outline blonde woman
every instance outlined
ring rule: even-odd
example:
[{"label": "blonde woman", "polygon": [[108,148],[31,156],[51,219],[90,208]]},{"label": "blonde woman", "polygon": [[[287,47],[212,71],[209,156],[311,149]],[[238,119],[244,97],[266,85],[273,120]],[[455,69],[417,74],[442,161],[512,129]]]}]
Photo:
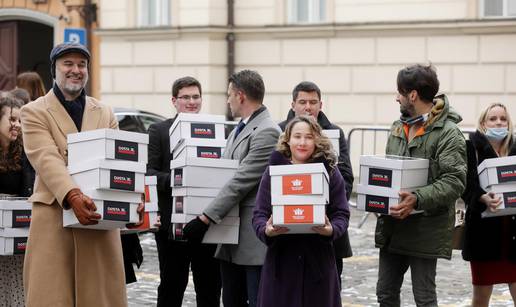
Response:
[{"label": "blonde woman", "polygon": [[494,284],[508,284],[513,301],[516,301],[516,243],[514,239],[516,235],[516,221],[515,216],[505,216],[481,218],[481,213],[485,211],[496,211],[503,200],[491,193],[487,193],[480,186],[476,167],[486,159],[515,155],[516,151],[513,140],[513,125],[507,108],[502,103],[493,103],[486,108],[480,116],[476,132],[472,133],[467,143],[468,161],[468,169],[467,186],[463,196],[467,206],[465,235],[462,253],[464,260],[469,261],[471,269],[473,289],[472,306],[488,306]]},{"label": "blonde woman", "polygon": [[329,140],[321,134],[321,129],[312,117],[300,116],[293,119],[287,126],[284,133],[279,139],[277,151],[273,152],[269,161],[270,165],[282,165],[312,163],[324,163],[329,175],[330,201],[326,208],[326,225],[313,227],[315,234],[288,234],[288,228],[272,225],[271,211],[270,178],[268,167],[262,178],[257,195],[255,208],[253,212],[253,226],[259,239],[268,246],[265,260],[262,270],[258,295],[258,306],[262,307],[289,306],[319,306],[332,307],[341,306],[340,292],[332,242],[341,236],[347,229],[350,215],[342,176],[335,165],[336,159]]}]

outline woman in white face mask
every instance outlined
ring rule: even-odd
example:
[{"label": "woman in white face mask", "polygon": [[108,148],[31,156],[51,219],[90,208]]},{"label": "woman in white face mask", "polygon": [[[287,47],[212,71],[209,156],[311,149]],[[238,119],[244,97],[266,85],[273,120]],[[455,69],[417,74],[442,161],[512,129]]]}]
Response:
[{"label": "woman in white face mask", "polygon": [[511,155],[516,155],[516,147],[513,143],[513,126],[507,109],[503,104],[495,103],[490,105],[481,113],[476,132],[470,135],[470,140],[467,141],[468,157],[468,170],[467,185],[463,198],[467,206],[466,212],[464,242],[462,253],[464,260],[470,261],[473,289],[472,306],[488,306],[494,284],[508,284],[512,298],[516,303],[516,216],[503,216],[484,218],[480,217],[483,211],[496,211],[502,202],[501,198],[496,196],[491,192],[487,193],[480,186],[478,176],[477,167],[483,160]]}]

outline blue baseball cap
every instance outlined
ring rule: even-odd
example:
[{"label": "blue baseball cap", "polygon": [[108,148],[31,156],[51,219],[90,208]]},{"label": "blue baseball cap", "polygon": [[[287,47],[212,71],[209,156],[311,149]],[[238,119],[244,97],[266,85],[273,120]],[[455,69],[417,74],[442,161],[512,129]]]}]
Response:
[{"label": "blue baseball cap", "polygon": [[63,43],[55,46],[52,50],[50,54],[51,68],[51,74],[54,79],[55,77],[55,64],[56,60],[66,54],[71,53],[77,53],[81,54],[86,58],[88,62],[89,67],[90,59],[91,55],[89,51],[84,45],[77,43]]}]

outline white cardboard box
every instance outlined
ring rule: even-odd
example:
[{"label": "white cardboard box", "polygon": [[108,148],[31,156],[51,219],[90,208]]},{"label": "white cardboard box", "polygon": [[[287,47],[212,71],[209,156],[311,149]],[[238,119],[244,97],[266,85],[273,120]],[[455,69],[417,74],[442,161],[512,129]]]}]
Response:
[{"label": "white cardboard box", "polygon": [[173,155],[173,159],[183,158],[182,157],[184,154],[188,157],[207,158],[211,158],[218,159],[222,157],[224,150],[226,146],[226,140],[212,139],[183,139],[173,148],[171,148],[171,152]]},{"label": "white cardboard box", "polygon": [[[486,159],[478,166],[478,170],[480,185],[485,191],[489,186],[497,184],[516,184],[516,163],[516,156],[509,156],[505,157]],[[516,191],[516,185],[515,186]]]},{"label": "white cardboard box", "polygon": [[128,161],[108,160],[92,160],[77,164],[68,166],[69,171],[77,185],[83,190],[88,189],[112,189],[145,193],[144,182],[144,175],[146,171],[146,165],[142,163]]},{"label": "white cardboard box", "polygon": [[[238,244],[239,232],[239,227],[240,221],[239,217],[226,217],[218,224],[211,224],[203,239],[202,243],[211,244]],[[173,223],[173,235],[176,240],[182,240],[183,228],[186,223]],[[185,216],[186,217],[177,217],[177,219],[184,221],[193,218]]]},{"label": "white cardboard box", "polygon": [[82,163],[87,160],[111,159],[133,161],[146,164],[148,155],[147,152],[147,145],[149,142],[149,138],[147,134],[112,129],[99,129],[95,130],[87,131],[67,135],[68,147],[68,164],[70,165]]},{"label": "white cardboard box", "polygon": [[272,205],[287,205],[291,204],[295,205],[304,204],[327,204],[329,201],[328,173],[322,163],[309,163],[305,164],[283,165],[270,166],[271,184],[271,201]]},{"label": "white cardboard box", "polygon": [[67,210],[63,210],[63,226],[66,227],[107,230],[108,229],[125,228],[127,223],[135,223],[139,221],[139,217],[137,210],[139,204],[142,196],[140,193],[133,193],[104,190],[86,190],[82,192],[89,196],[94,202],[97,209],[97,213],[101,215],[98,225],[83,225],[79,223],[72,209]]},{"label": "white cardboard box", "polygon": [[[213,201],[214,197],[192,196],[173,196],[173,207],[172,214],[179,214],[194,215],[196,216],[202,214],[212,201]],[[239,206],[235,206],[228,212],[227,216],[238,217],[239,215]]]},{"label": "white cardboard box", "polygon": [[26,245],[29,234],[29,227],[23,228],[0,228],[0,255],[9,255],[24,254],[26,249]]},{"label": "white cardboard box", "polygon": [[324,129],[326,130],[322,130],[322,132],[325,136],[329,138],[332,144],[334,150],[337,156],[337,158],[340,154],[340,141],[339,143],[340,135],[340,131],[337,129]]},{"label": "white cardboard box", "polygon": [[495,197],[501,197],[502,203],[498,208],[497,212],[492,212],[486,209],[481,215],[484,218],[500,216],[511,215],[516,215],[516,184],[495,184],[490,186],[487,190],[491,192],[495,193]]},{"label": "white cardboard box", "polygon": [[158,201],[157,186],[157,177],[155,176],[145,176],[144,180],[145,186],[145,202],[148,203],[157,203]]},{"label": "white cardboard box", "polygon": [[388,155],[364,155],[360,157],[360,184],[384,187],[396,189],[402,189],[425,186],[427,184],[429,161],[425,159]]},{"label": "white cardboard box", "polygon": [[22,199],[18,200],[0,200],[0,227],[18,228],[25,227],[29,227],[31,219],[32,204],[27,201],[27,199]]},{"label": "white cardboard box", "polygon": [[312,229],[313,226],[320,226],[325,224],[325,205],[278,205],[276,206],[272,206],[272,217],[273,225],[278,226],[283,226],[289,228],[289,232],[286,234],[307,233],[315,233]]},{"label": "white cardboard box", "polygon": [[[390,188],[375,186],[363,185],[359,184],[357,187],[357,209],[360,210],[382,214],[390,214],[390,207],[399,203],[399,194],[400,190]],[[422,213],[422,209],[418,211],[414,210],[411,214]],[[416,189],[414,187],[409,189],[402,189],[405,191],[412,191]]]},{"label": "white cardboard box", "polygon": [[214,188],[222,188],[234,175],[239,163],[238,160],[222,159],[214,159],[187,157],[185,157],[171,161],[170,166],[172,175],[171,184],[172,187],[191,187]]},{"label": "white cardboard box", "polygon": [[182,139],[211,139],[224,140],[225,136],[224,125],[226,121],[224,115],[193,114],[192,113],[179,113],[176,118],[169,131],[170,141],[171,147],[178,143]]}]

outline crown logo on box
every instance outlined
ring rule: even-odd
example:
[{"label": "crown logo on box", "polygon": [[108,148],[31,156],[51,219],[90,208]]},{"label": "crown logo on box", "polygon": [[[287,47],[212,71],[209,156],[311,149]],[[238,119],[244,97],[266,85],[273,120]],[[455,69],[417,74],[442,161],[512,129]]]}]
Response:
[{"label": "crown logo on box", "polygon": [[291,182],[294,188],[295,187],[301,187],[301,186],[303,182],[303,181],[299,179],[296,179],[292,181]]},{"label": "crown logo on box", "polygon": [[293,210],[295,216],[299,216],[303,215],[304,211],[304,210],[300,208],[297,208]]}]

